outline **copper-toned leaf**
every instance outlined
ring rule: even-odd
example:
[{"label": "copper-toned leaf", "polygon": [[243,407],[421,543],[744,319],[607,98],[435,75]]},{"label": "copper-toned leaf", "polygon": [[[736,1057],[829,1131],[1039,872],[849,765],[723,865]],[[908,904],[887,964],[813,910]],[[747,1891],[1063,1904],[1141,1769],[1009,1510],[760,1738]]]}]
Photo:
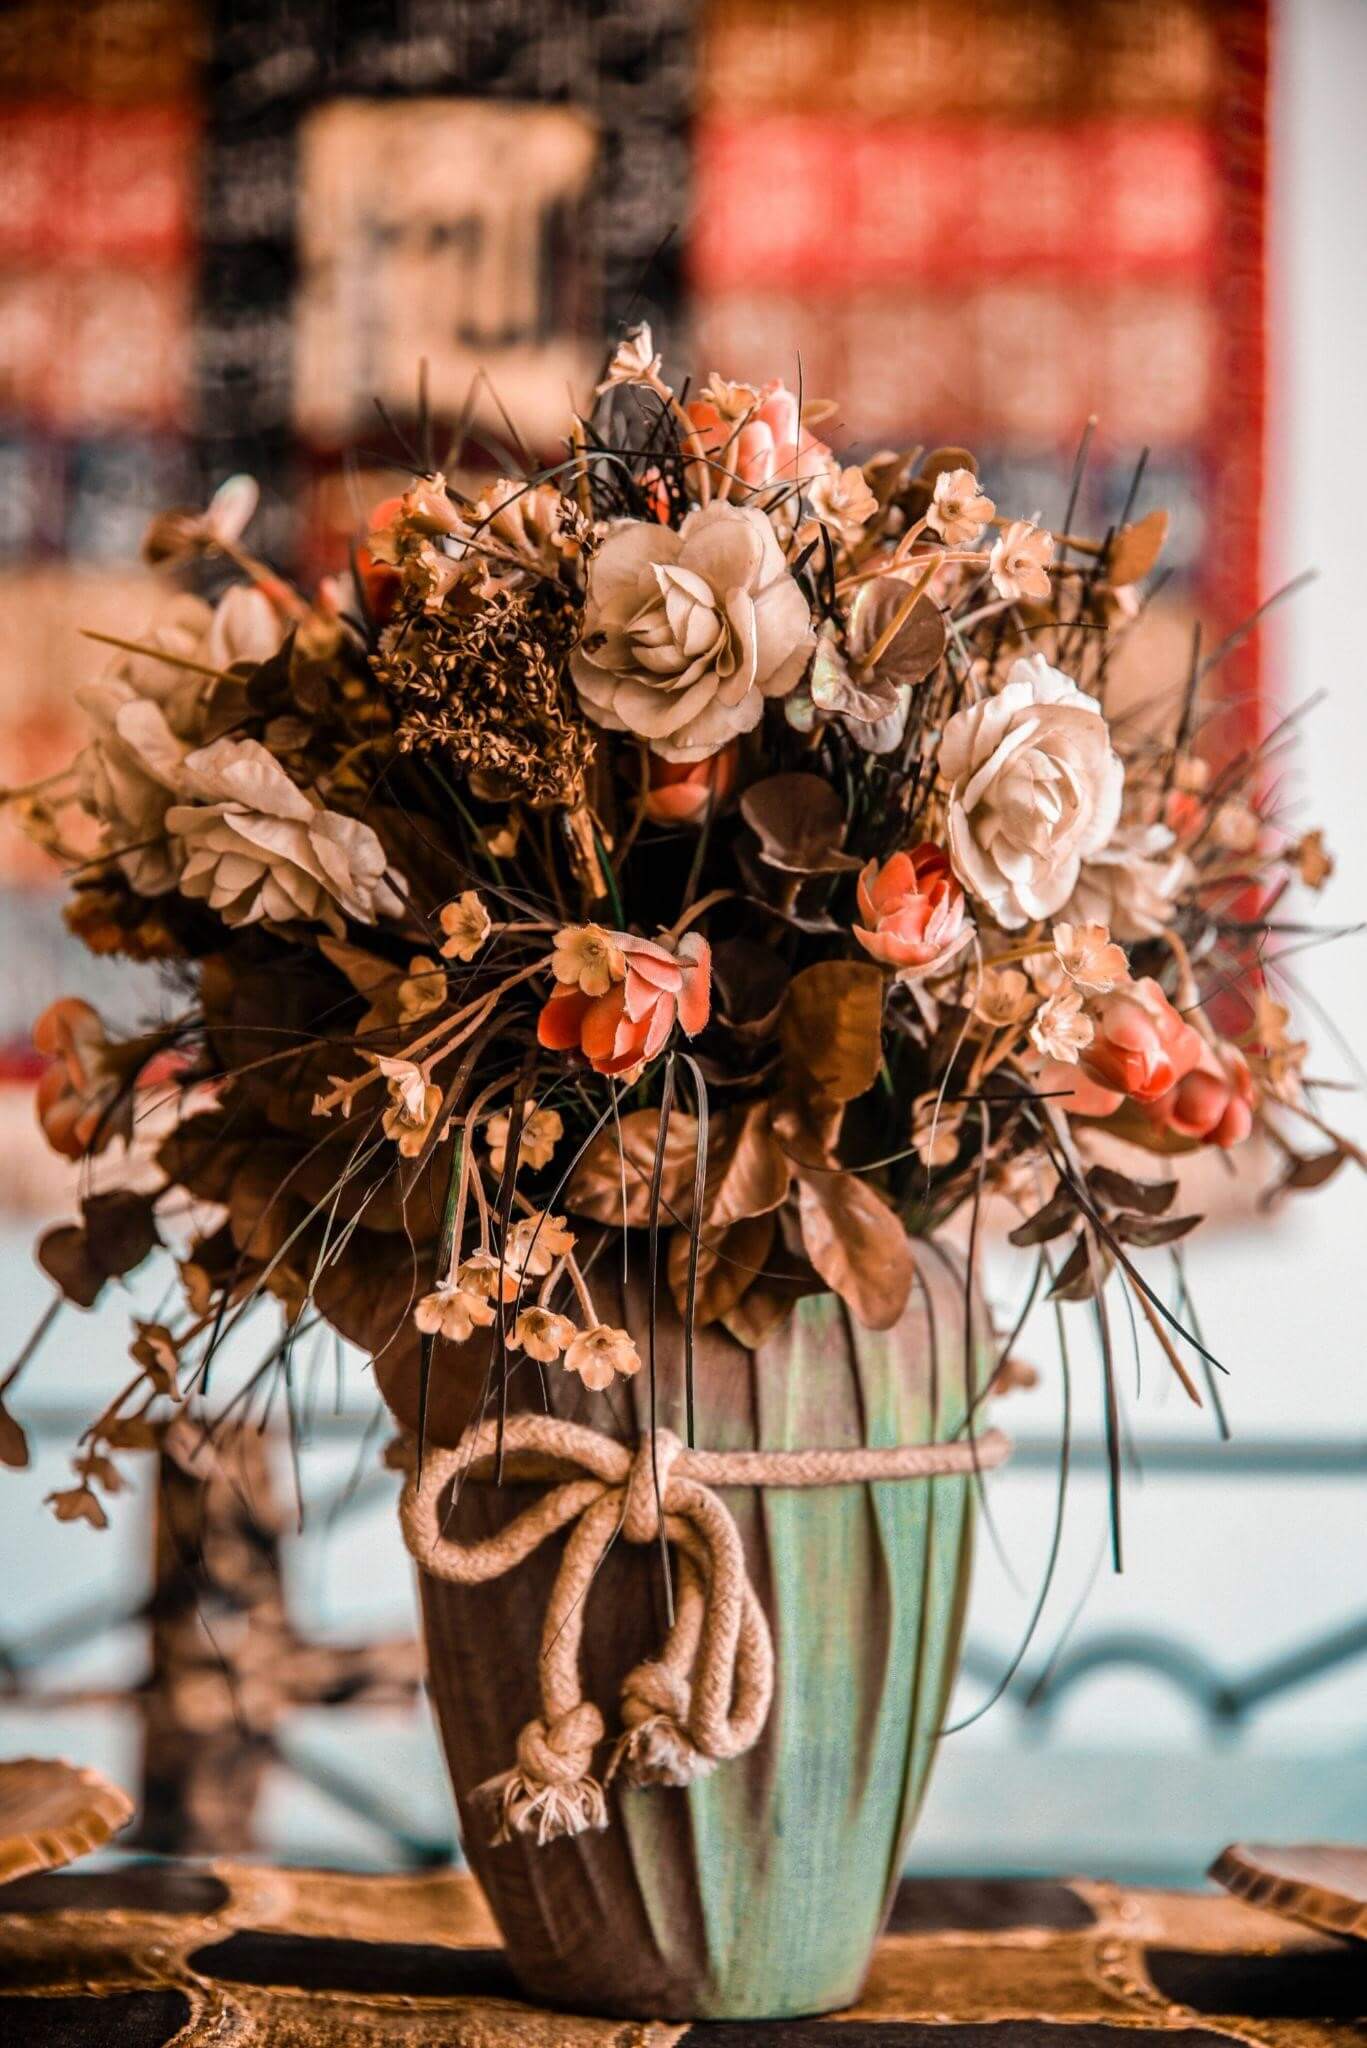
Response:
[{"label": "copper-toned leaf", "polygon": [[123,1275],[138,1267],[159,1242],[151,1196],[127,1190],[117,1190],[87,1197],[83,1205],[85,1228],[91,1256],[108,1277]]},{"label": "copper-toned leaf", "polygon": [[1149,1216],[1161,1215],[1169,1208],[1175,1196],[1178,1183],[1172,1179],[1155,1182],[1141,1181],[1107,1166],[1096,1166],[1089,1170],[1087,1177],[1091,1191],[1113,1207]]},{"label": "copper-toned leaf", "polygon": [[87,1485],[79,1485],[59,1490],[46,1497],[58,1521],[67,1522],[83,1520],[95,1529],[107,1529],[108,1518],[94,1491]]},{"label": "copper-toned leaf", "polygon": [[822,1283],[805,1259],[795,1258],[776,1237],[766,1258],[764,1273],[751,1282],[742,1297],[718,1319],[730,1335],[747,1349],[754,1350],[782,1324],[800,1298],[822,1290]]},{"label": "copper-toned leaf", "polygon": [[[621,1119],[621,1154],[615,1122],[609,1121],[588,1148],[571,1177],[564,1199],[568,1209],[601,1222],[621,1225],[623,1218],[623,1156],[625,1160],[626,1223],[637,1228],[649,1225],[650,1191],[659,1122],[658,1111],[652,1108],[632,1112]],[[696,1119],[677,1111],[671,1115],[666,1142],[661,1193],[662,1221],[687,1220],[691,1212],[697,1137]]]},{"label": "copper-toned leaf", "polygon": [[727,939],[714,946],[712,957],[714,1016],[745,1039],[756,1041],[773,1033],[788,981],[788,972],[781,954],[771,947],[758,944],[753,940],[740,937]]},{"label": "copper-toned leaf", "polygon": [[1168,528],[1168,513],[1159,507],[1138,521],[1120,528],[1112,538],[1107,564],[1108,579],[1113,586],[1125,586],[1142,580],[1154,567],[1165,541]]},{"label": "copper-toned leaf", "polygon": [[888,1329],[898,1321],[906,1305],[916,1267],[903,1224],[872,1187],[851,1172],[801,1175],[798,1186],[799,1210],[803,1244],[818,1274],[846,1303],[857,1320],[873,1329]]},{"label": "copper-toned leaf", "polygon": [[964,469],[977,476],[978,470],[977,459],[971,451],[963,447],[950,445],[935,449],[926,456],[920,467],[919,479],[932,483],[941,473]]},{"label": "copper-toned leaf", "polygon": [[29,1463],[29,1445],[23,1429],[0,1399],[0,1463],[13,1469],[25,1469]]},{"label": "copper-toned leaf", "polygon": [[791,1162],[819,1167],[834,1164],[845,1112],[844,1106],[809,1086],[783,1089],[773,1100],[770,1113],[770,1127],[777,1141]]},{"label": "copper-toned leaf", "polygon": [[[924,594],[917,598],[891,639],[867,672],[882,685],[904,686],[916,684],[930,674],[943,655],[947,637],[943,616],[932,600]],[[904,609],[911,594],[906,583],[896,578],[879,576],[862,586],[850,611],[849,646],[858,676],[880,640]]]},{"label": "copper-toned leaf", "polygon": [[1193,1214],[1179,1217],[1146,1217],[1130,1215],[1119,1215],[1108,1226],[1119,1241],[1142,1247],[1160,1246],[1177,1240],[1186,1235],[1202,1221],[1201,1215]]},{"label": "copper-toned leaf", "polygon": [[882,973],[873,963],[837,960],[817,963],[792,978],[779,1022],[779,1034],[790,1073],[799,1086],[803,1076],[834,1102],[846,1102],[862,1094],[876,1079],[882,1058],[881,1026],[884,988]]},{"label": "copper-toned leaf", "polygon": [[1038,1211],[1009,1233],[1009,1242],[1018,1247],[1030,1247],[1051,1241],[1069,1229],[1075,1221],[1078,1213],[1077,1202],[1070,1188],[1064,1186]]},{"label": "copper-toned leaf", "polygon": [[791,1178],[791,1165],[772,1131],[768,1101],[749,1104],[735,1121],[734,1133],[717,1155],[715,1170],[709,1169],[707,1213],[708,1228],[719,1227],[775,1210],[787,1196]]},{"label": "copper-toned leaf", "polygon": [[741,813],[759,840],[759,857],[769,865],[793,874],[812,874],[854,869],[862,863],[842,851],[846,820],[840,796],[832,784],[816,775],[794,772],[773,776],[751,786],[741,799]]},{"label": "copper-toned leaf", "polygon": [[63,1225],[47,1231],[38,1242],[37,1253],[39,1263],[57,1285],[65,1298],[77,1306],[88,1308],[94,1305],[108,1277],[92,1256],[85,1233],[78,1225]]},{"label": "copper-toned leaf", "polygon": [[[707,1228],[700,1239],[697,1272],[696,1321],[699,1328],[726,1316],[763,1272],[775,1235],[775,1217],[770,1213],[746,1217],[719,1231]],[[668,1278],[680,1317],[686,1315],[690,1232],[678,1229],[671,1236],[668,1259]]]}]

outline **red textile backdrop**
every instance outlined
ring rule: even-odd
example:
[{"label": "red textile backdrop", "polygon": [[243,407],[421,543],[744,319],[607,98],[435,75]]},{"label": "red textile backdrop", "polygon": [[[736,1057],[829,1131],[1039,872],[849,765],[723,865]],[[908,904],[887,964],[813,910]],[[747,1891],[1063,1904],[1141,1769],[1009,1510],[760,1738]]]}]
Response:
[{"label": "red textile backdrop", "polygon": [[[698,363],[733,377],[801,376],[807,393],[840,399],[842,436],[859,446],[967,441],[977,451],[990,492],[1011,511],[1062,519],[1076,450],[1088,415],[1098,420],[1074,530],[1100,532],[1123,508],[1142,449],[1150,450],[1137,509],[1165,503],[1173,515],[1167,655],[1182,673],[1197,615],[1208,653],[1257,607],[1264,396],[1263,304],[1267,15],[1263,0],[986,0],[969,7],[911,0],[710,0],[703,17],[690,269]],[[1210,738],[1214,752],[1231,752],[1257,729],[1257,636],[1220,665],[1220,688],[1229,709]]]}]

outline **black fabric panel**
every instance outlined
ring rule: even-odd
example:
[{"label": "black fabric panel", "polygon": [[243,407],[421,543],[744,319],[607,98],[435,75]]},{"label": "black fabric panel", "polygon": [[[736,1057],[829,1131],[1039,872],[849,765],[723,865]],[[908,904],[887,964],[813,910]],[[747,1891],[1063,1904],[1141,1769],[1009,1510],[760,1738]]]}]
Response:
[{"label": "black fabric panel", "polygon": [[60,1911],[103,1912],[118,1910],[140,1913],[204,1916],[219,1911],[229,1900],[227,1887],[210,1872],[183,1865],[174,1866],[150,1863],[112,1871],[75,1874],[49,1874],[17,1880],[0,1890],[0,1914],[38,1914]]},{"label": "black fabric panel", "polygon": [[234,1983],[348,1993],[438,1997],[522,1997],[500,1949],[448,1949],[432,1945],[384,1943],[240,1930],[221,1942],[198,1949],[189,1958],[190,1967],[204,1976]]},{"label": "black fabric panel", "polygon": [[908,1879],[899,1884],[888,1926],[891,1932],[932,1934],[949,1931],[988,1933],[1026,1927],[1064,1931],[1081,1930],[1095,1924],[1095,1913],[1081,1896],[1063,1883],[1043,1880]]},{"label": "black fabric panel", "polygon": [[1238,2015],[1256,2019],[1363,2020],[1367,2015],[1367,1944],[1345,1942],[1341,1947],[1291,1950],[1276,1954],[1230,1955],[1160,1949],[1148,1950],[1145,1960],[1150,1979],[1163,1996],[1203,2014]]},{"label": "black fabric panel", "polygon": [[187,2023],[191,2007],[183,1994],[173,1990],[157,1990],[98,1997],[79,1996],[0,1998],[0,2042],[7,2048],[162,2048]]}]

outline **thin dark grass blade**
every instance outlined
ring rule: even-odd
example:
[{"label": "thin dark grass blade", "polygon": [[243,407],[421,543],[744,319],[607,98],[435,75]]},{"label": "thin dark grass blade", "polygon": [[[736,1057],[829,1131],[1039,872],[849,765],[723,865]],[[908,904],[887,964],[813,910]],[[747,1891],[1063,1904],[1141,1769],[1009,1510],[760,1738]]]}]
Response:
[{"label": "thin dark grass blade", "polygon": [[673,1590],[660,1492],[656,1448],[658,1393],[657,1353],[659,1236],[660,1202],[668,1130],[676,1084],[675,1055],[672,1051],[666,1059],[649,1204],[649,1302],[648,1317],[649,1423],[651,1434],[651,1457],[668,1619],[672,1628],[674,1619]]},{"label": "thin dark grass blade", "polygon": [[683,1054],[683,1058],[693,1077],[696,1096],[696,1139],[693,1196],[690,1220],[689,1254],[684,1329],[686,1441],[690,1448],[695,1444],[695,1384],[694,1359],[697,1279],[707,1163],[709,1104],[705,1079],[697,1062],[691,1055]]}]

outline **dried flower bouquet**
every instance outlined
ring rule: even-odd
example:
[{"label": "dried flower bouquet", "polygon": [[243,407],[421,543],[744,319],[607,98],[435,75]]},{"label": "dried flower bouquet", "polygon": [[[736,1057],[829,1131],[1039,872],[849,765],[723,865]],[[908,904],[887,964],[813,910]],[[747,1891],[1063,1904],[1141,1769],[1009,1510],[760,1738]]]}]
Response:
[{"label": "dried flower bouquet", "polygon": [[[1265,792],[1270,740],[1214,771],[1198,748],[1207,655],[1149,717],[1108,715],[1108,679],[1165,537],[1161,511],[1091,539],[999,513],[966,449],[886,454],[844,466],[818,434],[825,414],[776,382],[675,392],[643,327],[624,340],[556,465],[520,464],[473,498],[430,469],[376,509],[348,574],[301,596],[243,546],[255,493],[234,478],[204,511],[159,518],[146,542],[152,561],[228,560],[243,576],[213,607],[186,595],[83,696],[93,732],[66,776],[12,798],[39,839],[74,866],[67,921],[95,951],[154,964],[165,998],[155,1022],[117,1038],[85,1002],[59,1001],[39,1021],[39,1114],[52,1145],[76,1160],[123,1152],[137,1172],[92,1181],[78,1218],[44,1237],[38,1255],[65,1298],[84,1307],[179,1233],[180,1308],[136,1329],[131,1381],[85,1432],[56,1512],[102,1525],[118,1465],[165,1403],[200,1403],[223,1338],[266,1297],[280,1308],[258,1379],[286,1371],[293,1343],[321,1320],[366,1349],[392,1405],[418,1435],[450,1443],[478,1413],[505,1409],[512,1376],[570,1372],[597,1396],[656,1360],[651,1330],[616,1328],[595,1307],[592,1267],[628,1231],[692,1332],[714,1322],[755,1348],[805,1293],[834,1289],[864,1326],[895,1325],[917,1276],[916,1240],[995,1192],[1016,1206],[1038,1287],[1096,1304],[1107,1372],[1105,1281],[1126,1288],[1187,1388],[1204,1353],[1136,1256],[1179,1241],[1200,1219],[1174,1212],[1173,1155],[1265,1137],[1275,1187],[1313,1186],[1351,1153],[1320,1117],[1287,1012],[1260,976],[1288,883],[1320,888],[1331,868],[1319,835],[1285,830]],[[23,1457],[19,1425],[0,1408],[0,1456]],[[1155,1162],[1117,1165],[1116,1139]]]}]

